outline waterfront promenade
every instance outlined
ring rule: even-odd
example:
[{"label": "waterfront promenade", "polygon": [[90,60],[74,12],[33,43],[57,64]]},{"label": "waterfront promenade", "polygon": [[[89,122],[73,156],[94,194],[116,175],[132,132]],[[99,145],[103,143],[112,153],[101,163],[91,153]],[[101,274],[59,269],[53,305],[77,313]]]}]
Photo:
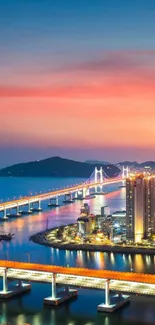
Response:
[{"label": "waterfront promenade", "polygon": [[30,237],[31,238],[29,239],[38,244],[55,248],[62,250],[68,250],[73,251],[71,250],[80,251],[109,252],[119,253],[138,254],[144,254],[155,255],[155,249],[154,247],[150,247],[137,245],[138,246],[124,245],[126,244],[120,245],[115,245],[117,244],[110,245],[96,244],[98,245],[92,244],[86,244],[68,243],[50,242],[46,237],[51,231],[55,229],[54,227],[53,229],[49,229],[35,234]]}]

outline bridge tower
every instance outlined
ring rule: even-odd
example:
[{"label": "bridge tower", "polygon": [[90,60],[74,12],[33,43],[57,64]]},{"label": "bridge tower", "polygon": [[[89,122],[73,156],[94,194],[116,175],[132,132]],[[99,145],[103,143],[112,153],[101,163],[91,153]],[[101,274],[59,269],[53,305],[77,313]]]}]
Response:
[{"label": "bridge tower", "polygon": [[130,167],[126,166],[127,167],[123,166],[122,173],[122,178],[124,179],[129,177],[129,168]]},{"label": "bridge tower", "polygon": [[[102,167],[101,166],[99,170],[96,166],[95,169],[95,179],[94,179],[96,184],[98,181],[99,183],[102,184],[104,180],[103,171]],[[95,192],[97,193],[98,186],[95,187]],[[102,185],[101,185],[100,186],[100,191],[102,191]]]},{"label": "bridge tower", "polygon": [[95,167],[95,183],[100,182],[102,184],[104,179],[103,176],[103,171],[102,167],[100,167],[99,171],[97,167]]}]

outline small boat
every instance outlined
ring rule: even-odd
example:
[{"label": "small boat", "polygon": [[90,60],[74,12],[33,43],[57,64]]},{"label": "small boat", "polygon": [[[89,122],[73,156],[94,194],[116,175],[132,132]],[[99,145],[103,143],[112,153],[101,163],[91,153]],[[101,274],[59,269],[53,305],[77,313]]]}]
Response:
[{"label": "small boat", "polygon": [[8,241],[12,239],[14,235],[15,234],[9,233],[0,233],[0,240],[8,240]]}]

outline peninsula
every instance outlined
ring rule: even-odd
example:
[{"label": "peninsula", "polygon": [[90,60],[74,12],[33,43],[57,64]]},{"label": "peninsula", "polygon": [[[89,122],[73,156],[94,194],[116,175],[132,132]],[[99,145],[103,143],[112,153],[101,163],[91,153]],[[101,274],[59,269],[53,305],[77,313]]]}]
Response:
[{"label": "peninsula", "polygon": [[48,229],[39,233],[33,235],[29,238],[34,242],[43,245],[64,250],[64,249],[71,250],[96,251],[106,252],[127,253],[138,254],[136,253],[147,254],[155,254],[155,246],[154,237],[149,240],[143,239],[141,242],[137,243],[127,241],[126,238],[125,215],[126,211],[117,211],[111,215],[108,214],[109,208],[110,207],[106,206],[101,208],[101,215],[96,215],[90,214],[90,209],[88,204],[85,202],[80,211],[80,216],[77,220],[77,223],[72,224],[64,226],[56,227],[52,229]]},{"label": "peninsula", "polygon": [[72,225],[74,224],[66,226],[62,226],[59,228],[48,229],[48,230],[35,234],[30,237],[30,240],[38,244],[50,247],[57,248],[61,250],[67,250],[74,251],[72,250],[79,251],[77,250],[86,251],[91,251],[120,253],[139,254],[147,254],[154,255],[155,253],[155,247],[141,245],[111,244],[109,243],[105,244],[101,243],[96,244],[88,243],[78,243],[71,240],[72,241],[64,241],[60,239],[56,238],[55,234],[58,232],[65,231],[71,231],[71,229],[76,228],[76,224]]}]

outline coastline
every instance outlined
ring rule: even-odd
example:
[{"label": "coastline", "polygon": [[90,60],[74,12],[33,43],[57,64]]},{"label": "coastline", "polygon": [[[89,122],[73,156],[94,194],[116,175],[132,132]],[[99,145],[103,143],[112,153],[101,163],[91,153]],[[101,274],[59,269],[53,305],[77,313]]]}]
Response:
[{"label": "coastline", "polygon": [[[126,246],[114,245],[116,246],[110,245],[103,245],[83,244],[77,244],[69,243],[65,244],[61,243],[55,243],[49,242],[46,238],[47,235],[52,231],[53,231],[59,227],[57,227],[42,231],[31,236],[29,239],[35,243],[49,247],[53,247],[53,248],[62,250],[79,251],[83,251],[100,252],[119,253],[138,254],[155,255],[155,248],[146,248],[140,247]],[[70,226],[74,224],[72,224],[67,225]]]}]

